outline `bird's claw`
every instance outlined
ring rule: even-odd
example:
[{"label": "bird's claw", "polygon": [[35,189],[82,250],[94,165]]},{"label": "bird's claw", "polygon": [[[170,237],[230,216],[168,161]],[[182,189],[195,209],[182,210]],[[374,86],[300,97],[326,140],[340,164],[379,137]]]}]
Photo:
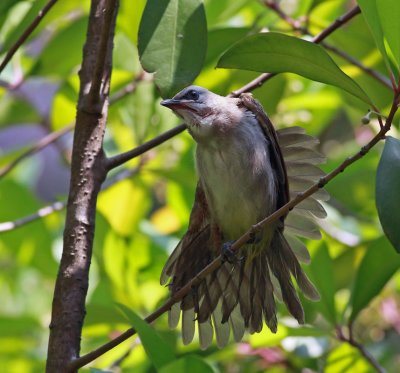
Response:
[{"label": "bird's claw", "polygon": [[221,252],[222,260],[231,264],[233,264],[237,262],[237,258],[236,253],[232,250],[232,246],[235,241],[229,241],[222,244]]}]

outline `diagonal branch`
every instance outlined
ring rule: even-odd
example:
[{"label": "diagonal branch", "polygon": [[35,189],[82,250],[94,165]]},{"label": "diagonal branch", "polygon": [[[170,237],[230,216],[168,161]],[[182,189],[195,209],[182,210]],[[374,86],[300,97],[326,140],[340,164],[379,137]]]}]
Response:
[{"label": "diagonal branch", "polygon": [[[13,221],[1,222],[0,225],[0,234],[23,226],[27,224],[50,215],[55,212],[63,210],[67,205],[67,201],[58,201],[46,206],[41,208],[37,211],[31,214],[18,219]],[[146,157],[145,159],[141,159],[138,166],[132,169],[126,169],[122,170],[116,174],[111,178],[104,183],[100,191],[106,190],[120,181],[127,179],[136,175],[141,169],[147,160]]]},{"label": "diagonal branch", "polygon": [[106,161],[106,166],[107,172],[144,153],[153,148],[163,143],[173,137],[182,132],[187,128],[185,124],[181,124],[177,126],[148,141],[137,147],[129,151],[117,155],[109,158]]},{"label": "diagonal branch", "polygon": [[[280,217],[285,215],[297,205],[326,185],[349,166],[364,156],[380,141],[384,139],[387,132],[391,129],[391,125],[399,105],[399,99],[400,93],[396,93],[393,103],[385,124],[378,133],[364,146],[356,153],[352,156],[347,158],[338,166],[305,191],[299,194],[293,199],[272,214],[253,226],[244,234],[238,239],[234,243],[231,248],[233,252],[236,252],[252,238],[256,232],[260,231],[264,227],[278,220]],[[221,254],[209,264],[154,312],[144,319],[148,322],[152,322],[166,312],[176,303],[180,301],[207,276],[219,268],[223,262]],[[67,371],[71,372],[85,365],[94,360],[137,333],[134,328],[130,328],[116,338],[106,343],[95,350],[75,360],[68,366]]]},{"label": "diagonal branch", "polygon": [[22,44],[23,44],[32,33],[39,24],[43,18],[58,0],[49,0],[49,1],[28,26],[23,33],[14,44],[7,53],[4,58],[0,65],[0,73],[1,73]]},{"label": "diagonal branch", "polygon": [[338,340],[345,342],[357,349],[361,354],[378,373],[386,373],[386,371],[365,347],[364,345],[354,339],[352,325],[351,322],[348,326],[348,331],[349,335],[347,337],[343,332],[341,326],[337,327],[336,334]]}]

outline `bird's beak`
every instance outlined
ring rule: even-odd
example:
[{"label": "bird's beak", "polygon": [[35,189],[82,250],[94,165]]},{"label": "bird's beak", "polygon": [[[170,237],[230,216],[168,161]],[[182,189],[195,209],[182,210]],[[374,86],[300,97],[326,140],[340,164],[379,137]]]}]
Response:
[{"label": "bird's beak", "polygon": [[161,101],[161,103],[160,104],[171,109],[171,110],[182,109],[192,111],[196,111],[195,107],[193,107],[193,102],[186,100],[180,100],[172,98],[173,99],[168,99]]},{"label": "bird's beak", "polygon": [[182,106],[182,104],[180,100],[172,99],[166,99],[162,101],[161,102],[160,104],[169,108],[174,109],[172,108],[177,108],[181,106]]}]

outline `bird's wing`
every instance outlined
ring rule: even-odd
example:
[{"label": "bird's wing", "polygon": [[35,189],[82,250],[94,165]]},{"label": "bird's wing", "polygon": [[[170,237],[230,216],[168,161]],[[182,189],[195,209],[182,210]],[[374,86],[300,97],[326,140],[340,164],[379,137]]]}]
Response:
[{"label": "bird's wing", "polygon": [[240,102],[244,107],[252,112],[255,116],[262,129],[263,132],[268,142],[269,153],[272,167],[275,171],[278,184],[277,188],[278,192],[277,201],[277,210],[289,201],[289,186],[287,176],[287,172],[284,160],[278,140],[277,134],[271,122],[258,101],[254,99],[250,93],[245,93],[240,96]]}]

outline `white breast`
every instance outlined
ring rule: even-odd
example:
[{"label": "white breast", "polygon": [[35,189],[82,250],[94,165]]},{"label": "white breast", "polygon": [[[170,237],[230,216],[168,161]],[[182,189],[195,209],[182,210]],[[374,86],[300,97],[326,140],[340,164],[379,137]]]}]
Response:
[{"label": "white breast", "polygon": [[250,226],[269,214],[275,206],[275,181],[271,167],[267,147],[267,141],[257,123],[253,120],[242,124],[238,127],[212,139],[207,143],[199,144],[197,148],[197,161],[198,171],[204,187],[213,218],[221,228],[225,239],[236,239],[247,230]]}]

